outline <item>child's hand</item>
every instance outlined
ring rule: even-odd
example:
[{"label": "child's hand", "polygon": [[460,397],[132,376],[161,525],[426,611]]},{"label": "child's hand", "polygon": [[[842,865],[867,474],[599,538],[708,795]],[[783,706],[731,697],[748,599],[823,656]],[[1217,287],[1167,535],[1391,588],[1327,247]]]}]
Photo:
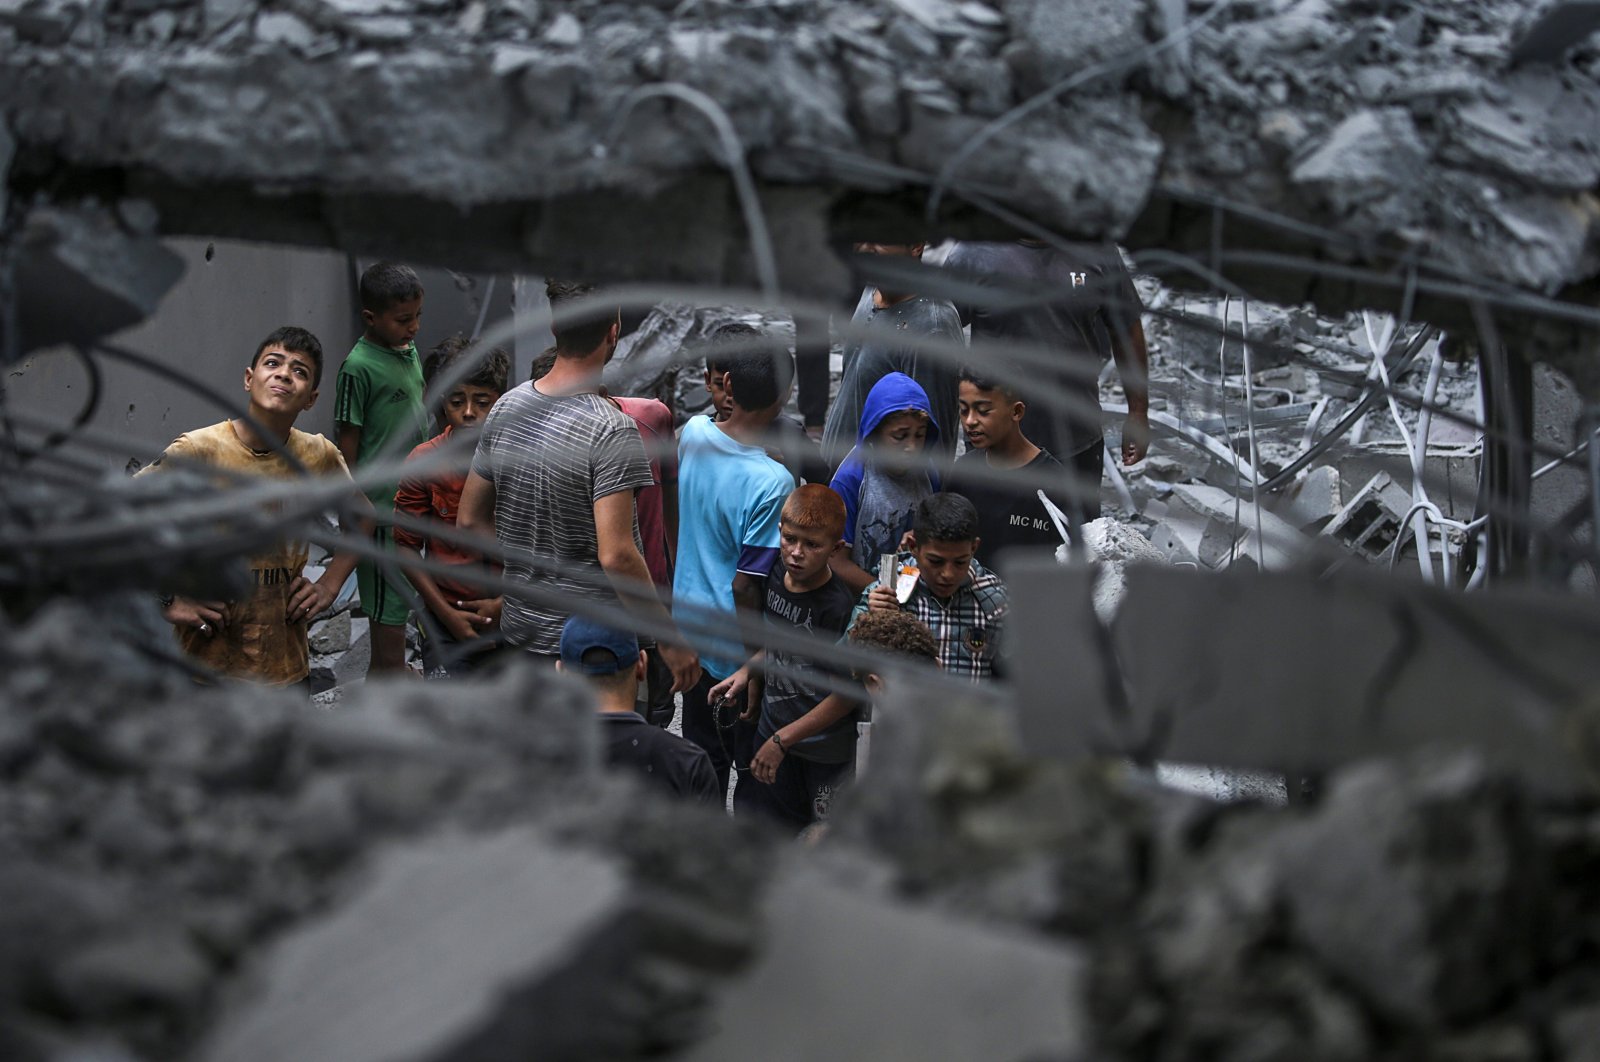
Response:
[{"label": "child's hand", "polygon": [[467,642],[476,639],[488,626],[490,620],[462,607],[446,608],[445,614],[436,616],[449,635],[458,642]]},{"label": "child's hand", "polygon": [[876,611],[899,610],[899,604],[893,589],[880,585],[874,585],[869,593],[868,602],[869,611]]},{"label": "child's hand", "polygon": [[455,602],[455,607],[472,613],[486,622],[478,625],[481,631],[497,630],[500,624],[504,597],[494,597]]},{"label": "child's hand", "polygon": [[772,784],[779,764],[784,756],[783,752],[772,739],[768,739],[757,752],[750,764],[750,774],[758,781],[764,784]]},{"label": "child's hand", "polygon": [[226,603],[218,601],[202,601],[177,595],[163,611],[163,617],[174,626],[194,628],[207,638],[227,626]]},{"label": "child's hand", "polygon": [[337,587],[324,585],[321,581],[314,583],[308,580],[303,575],[296,578],[289,587],[286,621],[290,623],[307,622],[331,606],[335,598]]},{"label": "child's hand", "polygon": [[713,686],[708,692],[707,699],[709,704],[727,703],[736,707],[743,704],[750,676],[746,669],[741,668],[732,675]]}]

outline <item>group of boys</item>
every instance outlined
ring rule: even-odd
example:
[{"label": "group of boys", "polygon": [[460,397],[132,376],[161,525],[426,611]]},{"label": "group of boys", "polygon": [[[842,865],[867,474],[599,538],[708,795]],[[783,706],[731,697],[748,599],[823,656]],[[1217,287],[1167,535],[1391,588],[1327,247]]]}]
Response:
[{"label": "group of boys", "polygon": [[[849,641],[936,662],[946,672],[980,682],[1001,673],[1005,583],[979,560],[1003,545],[1050,544],[1054,531],[1027,493],[962,473],[976,465],[1048,475],[1062,465],[1021,431],[1027,407],[1013,386],[964,369],[951,393],[934,395],[908,373],[847,364],[847,382],[860,390],[851,449],[832,471],[799,425],[783,421],[794,365],[781,345],[745,325],[724,328],[705,357],[711,413],[688,419],[674,441],[671,412],[658,401],[610,397],[599,381],[619,339],[620,315],[588,285],[549,283],[556,341],[529,381],[510,387],[508,356],[447,339],[422,363],[415,347],[424,291],[411,269],[385,263],[365,271],[360,286],[364,331],[337,374],[337,447],[292,425],[315,402],[323,365],[320,345],[303,329],[280,329],[263,341],[245,374],[250,415],[180,437],[162,456],[272,477],[355,474],[363,488],[342,507],[357,550],[337,551],[315,584],[303,579],[307,547],[292,542],[255,561],[257,592],[241,603],[167,598],[164,610],[190,652],[219,673],[284,684],[307,683],[306,625],[329,606],[353,568],[372,631],[372,669],[405,671],[405,622],[418,611],[429,676],[468,674],[503,651],[583,676],[596,686],[614,764],[637,766],[679,794],[720,802],[736,769],[735,808],[800,830],[825,817],[832,795],[852,776],[860,707],[806,641]],[[953,453],[953,419],[959,419],[970,451],[950,469],[966,494],[941,490],[941,463],[928,455]],[[683,743],[659,731],[681,692]],[[422,399],[428,386],[441,394],[435,435]],[[890,311],[914,299],[867,293]],[[641,681],[651,690],[645,712],[631,710]],[[740,624],[739,614],[763,616],[763,628]]]}]

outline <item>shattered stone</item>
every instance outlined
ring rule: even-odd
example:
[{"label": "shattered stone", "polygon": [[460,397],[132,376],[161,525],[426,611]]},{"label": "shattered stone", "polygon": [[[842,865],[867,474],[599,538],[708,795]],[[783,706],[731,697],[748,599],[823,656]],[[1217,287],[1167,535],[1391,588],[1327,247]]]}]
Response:
[{"label": "shattered stone", "polygon": [[1001,5],[1015,42],[1021,42],[1024,68],[1040,87],[1098,62],[1131,53],[1144,44],[1140,7],[1126,4],[1103,5],[1089,0],[1003,0]]},{"label": "shattered stone", "polygon": [[310,647],[312,652],[326,654],[345,651],[350,648],[352,639],[352,620],[349,612],[340,612],[314,625],[310,632]]},{"label": "shattered stone", "polygon": [[279,45],[301,50],[309,47],[316,40],[316,31],[298,16],[288,12],[264,12],[257,17],[255,30],[257,39],[264,44]]},{"label": "shattered stone", "polygon": [[555,47],[570,48],[576,47],[582,42],[584,33],[582,24],[569,12],[563,12],[554,18],[541,35],[545,43]]},{"label": "shattered stone", "polygon": [[[1083,1005],[1084,956],[1071,946],[1032,940],[932,910],[842,887],[802,865],[791,865],[767,898],[765,908],[773,933],[750,973],[722,995],[710,1017],[715,1031],[683,1057],[701,1062],[729,1058],[759,1041],[763,1058],[787,1062],[823,1057],[862,1061],[895,1057],[927,1059],[1079,1059],[1087,1057],[1088,1037]],[[826,985],[820,1012],[792,1006],[796,984]],[[862,960],[840,964],[837,956],[847,953]]]},{"label": "shattered stone", "polygon": [[1360,110],[1343,121],[1291,171],[1293,182],[1322,190],[1337,210],[1345,211],[1401,192],[1409,186],[1416,171],[1427,159],[1427,151],[1408,112],[1397,108]]},{"label": "shattered stone", "polygon": [[213,970],[180,925],[146,927],[92,944],[56,962],[51,975],[54,991],[73,1012],[86,1017],[103,1019],[149,1007],[157,1008],[180,1021],[191,1020],[212,985]]},{"label": "shattered stone", "polygon": [[73,209],[37,207],[27,212],[18,241],[15,274],[20,354],[59,343],[86,342],[115,332],[147,317],[183,271],[183,261],[149,233],[128,233],[104,206],[86,205]]}]

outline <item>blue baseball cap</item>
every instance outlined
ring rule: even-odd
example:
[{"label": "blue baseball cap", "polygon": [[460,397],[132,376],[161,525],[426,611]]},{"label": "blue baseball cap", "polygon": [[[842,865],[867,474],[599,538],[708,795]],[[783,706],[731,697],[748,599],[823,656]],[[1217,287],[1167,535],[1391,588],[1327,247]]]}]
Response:
[{"label": "blue baseball cap", "polygon": [[[565,669],[578,673],[592,675],[609,675],[634,666],[638,659],[639,644],[634,634],[573,615],[564,624],[560,641],[560,658]],[[608,650],[614,658],[609,661],[583,661],[583,655],[594,648]]]}]

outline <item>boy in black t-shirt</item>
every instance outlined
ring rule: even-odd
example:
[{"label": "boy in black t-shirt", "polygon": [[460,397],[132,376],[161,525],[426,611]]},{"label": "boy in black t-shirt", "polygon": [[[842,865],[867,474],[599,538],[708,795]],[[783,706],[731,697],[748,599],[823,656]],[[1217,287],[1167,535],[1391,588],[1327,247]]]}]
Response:
[{"label": "boy in black t-shirt", "polygon": [[[713,704],[720,698],[745,705],[744,718],[753,720],[759,710],[755,752],[747,775],[741,778],[734,794],[734,812],[762,815],[797,832],[825,818],[833,793],[853,775],[857,705],[837,694],[825,694],[790,672],[816,670],[815,662],[783,650],[763,651],[708,693]],[[765,622],[805,631],[830,642],[837,641],[847,627],[855,596],[830,570],[829,559],[842,547],[845,512],[842,500],[828,486],[807,483],[787,497],[780,518],[780,563],[771,569],[764,588]],[[761,661],[780,667],[761,680],[752,677]]]},{"label": "boy in black t-shirt", "polygon": [[[969,367],[961,369],[957,407],[969,449],[955,464],[950,486],[972,502],[978,513],[979,558],[987,567],[995,568],[995,558],[1008,547],[1060,547],[1062,538],[1039,496],[1040,479],[1063,483],[1067,473],[1057,458],[1025,437],[1021,425],[1028,406],[1008,384],[983,378]],[[1045,490],[1051,501],[1069,517],[1079,510],[1067,503],[1059,488]],[[1016,482],[1026,475],[1027,482]]]}]

